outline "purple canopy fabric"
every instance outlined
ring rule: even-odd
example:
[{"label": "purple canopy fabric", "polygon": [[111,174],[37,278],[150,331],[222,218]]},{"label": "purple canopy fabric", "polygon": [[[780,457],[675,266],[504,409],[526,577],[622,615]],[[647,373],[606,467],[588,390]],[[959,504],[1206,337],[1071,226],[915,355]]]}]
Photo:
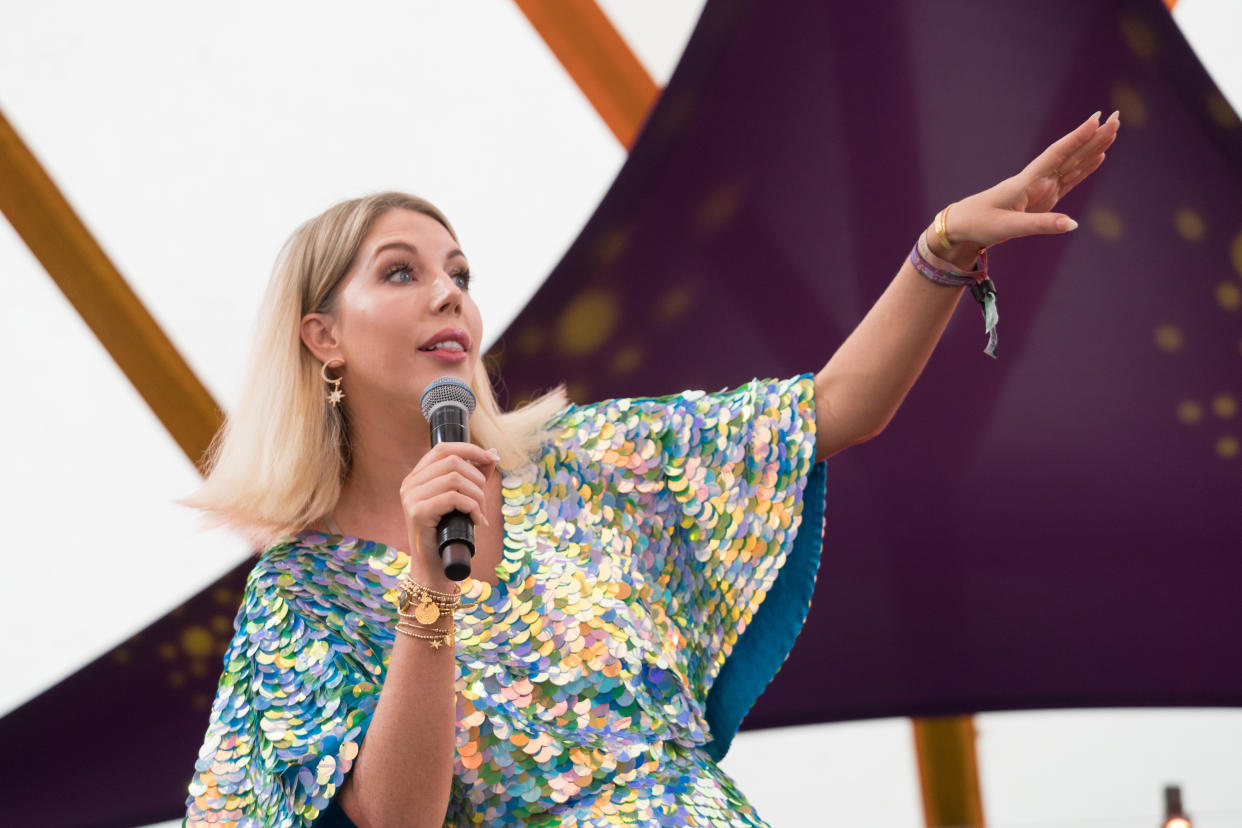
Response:
[{"label": "purple canopy fabric", "polygon": [[[990,252],[1001,317],[999,360],[988,359],[979,308],[966,297],[907,402],[882,436],[829,459],[826,542],[810,618],[789,660],[744,723],[744,728],[897,715],[916,716],[1049,707],[1237,705],[1242,702],[1242,673],[1231,656],[1242,648],[1242,412],[1242,126],[1195,58],[1160,0],[1108,0],[804,3],[791,0],[712,0],[619,178],[580,237],[494,352],[513,400],[567,379],[576,401],[737,385],[751,378],[818,370],[887,286],[914,240],[939,208],[1011,175],[1095,110],[1121,109],[1123,129],[1103,168],[1057,207],[1082,223],[1070,235],[1016,239]],[[0,721],[11,818],[16,824],[122,826],[178,816],[249,560],[180,609]],[[183,687],[167,683],[169,653],[188,662]]]},{"label": "purple canopy fabric", "polygon": [[885,433],[828,460],[827,530],[811,615],[793,654],[746,720],[748,728],[896,715],[928,716],[1002,709],[1138,705],[1235,705],[1242,701],[1242,673],[1230,655],[1242,642],[1242,431],[1238,411],[1242,388],[1242,129],[1159,1],[1055,3],[714,4],[621,175],[581,237],[506,335],[504,376],[519,395],[569,376],[584,399],[732,385],[752,377],[818,370],[888,284],[915,239],[940,207],[1011,176],[1096,109],[1122,109],[1123,130],[1100,171],[1057,205],[1083,225],[1068,236],[1019,238],[989,252],[1001,317],[999,360],[985,357],[982,314],[967,295],[922,377]]}]

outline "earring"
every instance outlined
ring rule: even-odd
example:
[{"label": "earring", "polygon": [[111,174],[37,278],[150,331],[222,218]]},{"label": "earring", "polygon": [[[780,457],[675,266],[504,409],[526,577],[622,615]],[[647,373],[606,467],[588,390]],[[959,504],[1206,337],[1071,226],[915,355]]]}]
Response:
[{"label": "earring", "polygon": [[340,387],[342,381],[341,377],[331,378],[327,375],[328,368],[338,362],[343,366],[344,361],[339,359],[333,359],[323,364],[321,368],[321,376],[326,384],[332,385],[332,389],[326,397],[330,404],[335,408],[345,396]]}]

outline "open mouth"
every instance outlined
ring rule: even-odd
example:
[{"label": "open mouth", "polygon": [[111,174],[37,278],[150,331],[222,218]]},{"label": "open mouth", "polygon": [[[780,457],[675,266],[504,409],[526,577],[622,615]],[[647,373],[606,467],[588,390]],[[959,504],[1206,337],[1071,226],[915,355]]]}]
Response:
[{"label": "open mouth", "polygon": [[444,340],[430,347],[419,348],[422,351],[448,351],[460,353],[464,353],[465,349],[462,344],[454,340]]},{"label": "open mouth", "polygon": [[470,341],[469,336],[466,332],[460,329],[442,329],[422,345],[418,350],[426,352],[439,352],[446,355],[455,354],[463,354],[469,350]]}]

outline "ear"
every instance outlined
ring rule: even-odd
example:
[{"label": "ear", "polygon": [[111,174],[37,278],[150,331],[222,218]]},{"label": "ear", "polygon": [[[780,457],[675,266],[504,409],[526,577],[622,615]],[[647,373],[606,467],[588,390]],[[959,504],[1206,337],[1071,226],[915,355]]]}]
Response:
[{"label": "ear", "polygon": [[321,363],[326,363],[334,359],[341,359],[340,344],[335,333],[335,321],[330,315],[323,313],[308,313],[302,319],[300,330],[300,338],[304,344]]}]

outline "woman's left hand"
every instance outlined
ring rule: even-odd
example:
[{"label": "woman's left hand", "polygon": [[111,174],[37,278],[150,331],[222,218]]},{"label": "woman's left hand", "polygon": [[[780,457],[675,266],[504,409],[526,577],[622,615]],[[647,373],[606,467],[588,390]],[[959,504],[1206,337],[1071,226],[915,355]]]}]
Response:
[{"label": "woman's left hand", "polygon": [[[954,203],[947,216],[946,233],[954,247],[982,248],[1027,235],[1063,233],[1077,226],[1066,214],[1049,212],[1059,200],[1100,166],[1119,129],[1119,113],[1115,112],[1103,123],[1098,123],[1098,112],[1074,130],[1055,142],[1017,174],[988,189]],[[938,254],[943,248],[934,232],[928,232],[928,240]]]}]

